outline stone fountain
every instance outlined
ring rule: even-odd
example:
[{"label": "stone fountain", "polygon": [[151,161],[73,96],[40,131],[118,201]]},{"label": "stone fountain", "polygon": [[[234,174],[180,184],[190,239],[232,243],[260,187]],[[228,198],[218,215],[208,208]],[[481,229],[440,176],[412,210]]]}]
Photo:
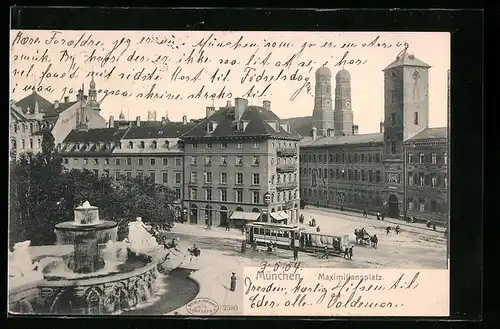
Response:
[{"label": "stone fountain", "polygon": [[163,249],[147,231],[144,224],[140,218],[129,224],[129,237],[120,242],[116,241],[117,223],[99,219],[99,209],[86,202],[74,210],[74,221],[60,223],[56,225],[57,246],[52,246],[54,250],[73,245],[72,251],[62,256],[46,256],[33,263],[27,252],[29,241],[18,245],[10,256],[9,287],[14,283],[29,277],[35,282],[38,292],[35,302],[36,306],[24,307],[24,309],[36,309],[36,313],[71,314],[108,314],[131,309],[145,303],[150,303],[159,289],[160,274],[157,268],[157,256]]}]

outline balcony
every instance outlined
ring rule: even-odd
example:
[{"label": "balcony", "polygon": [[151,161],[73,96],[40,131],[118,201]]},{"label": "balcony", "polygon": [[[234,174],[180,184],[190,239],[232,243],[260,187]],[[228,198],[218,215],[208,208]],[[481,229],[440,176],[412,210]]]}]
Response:
[{"label": "balcony", "polygon": [[279,148],[277,151],[277,155],[283,157],[292,157],[297,155],[297,149],[295,148]]},{"label": "balcony", "polygon": [[197,186],[198,185],[198,181],[189,181],[188,184],[188,186]]},{"label": "balcony", "polygon": [[278,165],[277,166],[277,172],[280,173],[292,173],[298,170],[296,165],[284,164],[280,164]]},{"label": "balcony", "polygon": [[298,187],[298,183],[296,182],[289,182],[283,183],[283,182],[281,183],[277,183],[276,187],[278,191],[289,190],[294,189]]}]

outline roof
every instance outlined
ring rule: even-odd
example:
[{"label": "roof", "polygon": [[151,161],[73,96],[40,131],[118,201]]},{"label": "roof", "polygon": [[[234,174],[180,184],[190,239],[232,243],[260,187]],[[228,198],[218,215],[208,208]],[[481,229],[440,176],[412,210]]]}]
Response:
[{"label": "roof", "polygon": [[28,119],[24,114],[21,109],[15,106],[16,105],[12,105],[10,106],[10,110],[11,122],[13,118],[16,122],[27,122],[28,120]]},{"label": "roof", "polygon": [[364,134],[344,136],[323,137],[319,137],[314,140],[312,140],[308,143],[304,143],[301,147],[317,147],[335,145],[337,146],[342,145],[366,144],[371,143],[383,143],[383,133],[371,133],[369,134]]},{"label": "roof", "polygon": [[312,133],[312,129],[313,125],[312,120],[312,116],[307,116],[305,117],[297,117],[293,118],[283,119],[283,121],[290,123],[291,127],[291,129],[303,136],[310,136]]},{"label": "roof", "polygon": [[347,70],[343,69],[341,70],[339,70],[336,75],[336,79],[347,79],[347,80],[351,79],[351,75],[350,74]]},{"label": "roof", "polygon": [[50,110],[46,111],[46,117],[57,117],[61,113],[72,106],[78,102],[79,101],[71,101],[69,102],[63,102],[59,103],[57,108],[52,107]]},{"label": "roof", "polygon": [[122,139],[142,139],[165,138],[178,138],[182,135],[187,132],[196,125],[192,123],[188,123],[184,124],[181,122],[169,122],[169,123],[149,125],[145,126],[139,126],[131,127]]},{"label": "roof", "polygon": [[331,70],[328,68],[324,66],[322,66],[316,70],[316,76],[332,77],[331,76]]},{"label": "roof", "polygon": [[421,60],[417,58],[412,54],[409,53],[405,50],[397,56],[395,60],[384,69],[385,70],[397,67],[404,66],[414,66],[421,67],[430,68],[431,66]]},{"label": "roof", "polygon": [[[265,136],[281,138],[291,138],[297,140],[301,140],[301,135],[292,130],[288,132],[280,126],[279,130],[275,130],[268,122],[275,122],[286,123],[286,121],[280,119],[275,113],[260,106],[247,106],[242,115],[241,121],[249,122],[244,131],[235,130],[233,123],[235,107],[231,107],[222,107],[209,117],[204,119],[200,122],[192,129],[182,136],[183,138],[220,137],[226,137]],[[207,126],[210,122],[218,123],[213,132],[207,132]]]},{"label": "roof", "polygon": [[41,96],[34,90],[30,95],[27,96],[15,103],[15,105],[21,109],[23,113],[27,113],[29,109],[29,113],[33,114],[35,109],[36,103],[38,103],[38,111],[41,113],[46,113],[53,108],[53,104]]},{"label": "roof", "polygon": [[96,129],[90,129],[87,131],[80,131],[76,129],[72,130],[64,140],[64,143],[75,143],[79,142],[83,143],[102,142],[113,142],[120,141],[127,131],[128,130],[123,129],[121,130],[117,128],[98,128]]},{"label": "roof", "polygon": [[412,137],[406,140],[405,142],[409,142],[416,141],[434,139],[447,139],[448,129],[447,127],[437,127],[433,128],[426,128],[421,131]]}]

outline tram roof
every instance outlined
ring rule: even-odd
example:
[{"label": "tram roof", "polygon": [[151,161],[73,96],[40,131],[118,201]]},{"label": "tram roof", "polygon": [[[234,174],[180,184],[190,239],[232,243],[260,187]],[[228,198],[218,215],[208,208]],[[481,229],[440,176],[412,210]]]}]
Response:
[{"label": "tram roof", "polygon": [[279,224],[267,223],[258,222],[254,223],[249,223],[248,225],[265,227],[269,228],[280,229],[278,228],[287,229],[301,229],[300,227],[296,225],[291,225]]}]

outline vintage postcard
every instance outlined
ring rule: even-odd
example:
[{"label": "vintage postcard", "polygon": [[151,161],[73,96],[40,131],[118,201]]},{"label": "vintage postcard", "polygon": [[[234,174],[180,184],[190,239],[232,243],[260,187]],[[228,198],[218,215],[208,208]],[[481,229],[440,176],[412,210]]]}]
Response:
[{"label": "vintage postcard", "polygon": [[8,305],[11,314],[65,315],[266,316],[449,316],[449,139],[450,37],[449,33],[324,32],[124,31],[10,30],[10,144]]}]

